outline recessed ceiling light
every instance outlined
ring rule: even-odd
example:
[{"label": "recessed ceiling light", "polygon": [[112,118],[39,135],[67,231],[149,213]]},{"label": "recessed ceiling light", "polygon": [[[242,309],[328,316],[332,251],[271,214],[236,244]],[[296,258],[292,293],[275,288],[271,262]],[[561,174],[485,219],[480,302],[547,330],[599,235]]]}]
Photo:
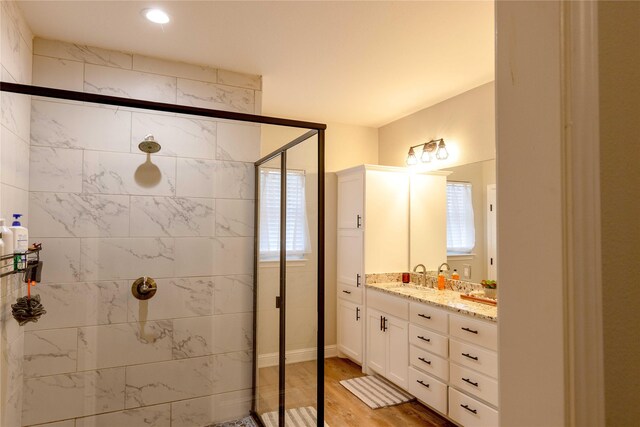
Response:
[{"label": "recessed ceiling light", "polygon": [[143,10],[143,15],[150,21],[154,23],[161,24],[165,24],[169,22],[170,18],[168,14],[162,10],[153,8],[154,9],[147,9]]}]

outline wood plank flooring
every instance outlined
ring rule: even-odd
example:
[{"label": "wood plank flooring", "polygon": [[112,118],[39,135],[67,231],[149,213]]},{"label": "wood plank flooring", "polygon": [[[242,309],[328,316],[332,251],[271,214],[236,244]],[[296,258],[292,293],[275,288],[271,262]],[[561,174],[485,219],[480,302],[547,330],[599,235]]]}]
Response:
[{"label": "wood plank flooring", "polygon": [[[338,383],[342,380],[362,376],[361,367],[346,359],[331,358],[325,360],[325,419],[330,427],[395,427],[414,426],[437,427],[454,427],[455,425],[435,412],[415,401],[399,405],[373,410]],[[305,362],[287,365],[287,407],[310,406],[315,406],[315,362]],[[277,367],[260,369],[259,384],[259,404],[260,412],[268,412],[277,409],[278,396],[277,391]]]}]

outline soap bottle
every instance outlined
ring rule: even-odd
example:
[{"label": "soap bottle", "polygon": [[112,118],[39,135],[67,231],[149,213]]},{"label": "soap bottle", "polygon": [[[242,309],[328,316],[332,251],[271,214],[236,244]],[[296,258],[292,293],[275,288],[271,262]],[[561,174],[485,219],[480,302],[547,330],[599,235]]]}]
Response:
[{"label": "soap bottle", "polygon": [[[28,250],[28,229],[22,226],[19,219],[23,214],[13,214],[14,220],[10,229],[13,233],[13,248],[14,254],[25,254]],[[16,255],[14,258],[14,269],[24,269],[26,266],[26,256]]]},{"label": "soap bottle", "polygon": [[0,218],[0,232],[2,236],[2,241],[4,245],[4,253],[5,255],[14,253],[13,236],[13,232],[5,224],[5,220]]},{"label": "soap bottle", "polygon": [[459,273],[458,275],[457,269],[454,269],[451,277],[453,281],[454,280],[459,280],[460,278]]},{"label": "soap bottle", "polygon": [[445,278],[442,268],[439,272],[438,277],[438,290],[444,290],[445,288]]}]

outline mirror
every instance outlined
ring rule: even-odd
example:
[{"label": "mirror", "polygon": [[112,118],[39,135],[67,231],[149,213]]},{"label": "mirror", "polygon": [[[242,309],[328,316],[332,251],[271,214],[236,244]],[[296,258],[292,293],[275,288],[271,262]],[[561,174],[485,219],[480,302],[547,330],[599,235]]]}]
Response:
[{"label": "mirror", "polygon": [[[447,240],[446,233],[439,232],[436,238],[426,240],[430,246],[429,251],[441,254],[442,262],[446,261],[452,270],[457,269],[461,279],[478,283],[484,279],[497,280],[496,273],[497,260],[496,255],[496,240],[495,225],[496,211],[495,188],[496,178],[495,159],[483,161],[454,167],[448,167],[443,170],[451,172],[446,176],[447,184],[460,183],[460,198],[467,198],[470,184],[470,195],[473,212],[473,224],[474,232],[471,238],[475,242],[469,253],[453,253],[447,251]],[[412,242],[410,252],[410,268],[428,258],[424,245],[417,245]],[[411,209],[410,236],[425,236],[423,222],[418,218],[414,218],[415,212]],[[427,196],[419,189],[412,188],[411,195],[411,203]],[[448,216],[446,225],[460,229],[460,225],[456,226]],[[459,249],[463,252],[471,245],[462,243]],[[438,266],[426,266],[431,270],[435,270]],[[465,215],[466,221],[471,217]],[[470,241],[468,237],[462,240]]]}]

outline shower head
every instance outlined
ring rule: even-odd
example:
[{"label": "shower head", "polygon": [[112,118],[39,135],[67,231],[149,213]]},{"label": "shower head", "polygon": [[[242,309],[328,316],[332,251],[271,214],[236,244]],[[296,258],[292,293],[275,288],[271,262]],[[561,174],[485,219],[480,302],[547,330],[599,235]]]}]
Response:
[{"label": "shower head", "polygon": [[159,143],[155,141],[153,134],[147,134],[144,139],[138,146],[140,150],[146,153],[151,154],[160,151],[161,147]]}]

